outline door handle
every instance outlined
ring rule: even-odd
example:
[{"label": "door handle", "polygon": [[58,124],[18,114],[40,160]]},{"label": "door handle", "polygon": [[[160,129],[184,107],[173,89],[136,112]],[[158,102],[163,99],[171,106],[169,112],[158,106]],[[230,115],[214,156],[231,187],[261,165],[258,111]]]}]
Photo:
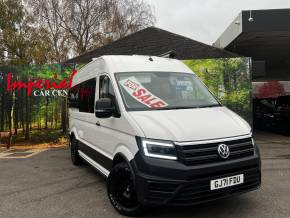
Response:
[{"label": "door handle", "polygon": [[98,120],[96,123],[97,126],[101,126],[100,122]]}]

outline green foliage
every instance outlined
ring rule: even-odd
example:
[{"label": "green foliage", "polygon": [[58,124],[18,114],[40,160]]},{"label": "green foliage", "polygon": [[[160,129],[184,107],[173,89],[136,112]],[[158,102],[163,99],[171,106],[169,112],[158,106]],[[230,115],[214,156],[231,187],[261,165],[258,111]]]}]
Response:
[{"label": "green foliage", "polygon": [[[59,53],[55,52],[53,41],[49,30],[37,22],[35,14],[32,14],[32,8],[27,4],[23,4],[21,0],[0,0],[0,62],[8,62],[11,64],[28,64],[35,63],[42,64],[54,62],[60,63],[56,56]],[[5,50],[8,55],[5,59],[2,54]],[[68,49],[64,52],[68,53]],[[61,47],[61,44],[56,46]]]},{"label": "green foliage", "polygon": [[223,97],[220,98],[221,103],[236,111],[246,113],[250,113],[250,94],[248,89],[244,89],[237,91],[233,91],[229,93]]},{"label": "green foliage", "polygon": [[251,81],[249,68],[250,64],[248,58],[225,58],[223,59],[205,59],[189,60],[183,61],[187,66],[191,68],[210,90],[219,100],[222,104],[227,106],[241,115],[250,121],[251,107]]},{"label": "green foliage", "polygon": [[0,3],[0,28],[3,29],[10,29],[15,31],[16,29],[16,25],[20,25],[24,16],[24,12],[23,8],[21,4],[21,0],[1,0]]},{"label": "green foliage", "polygon": [[[43,143],[51,143],[62,142],[66,140],[66,134],[61,131],[62,130],[49,129],[45,130],[45,129],[40,130],[38,129],[34,129],[30,131],[31,137],[29,143],[31,145]],[[13,143],[18,144],[22,143],[25,141],[24,136],[23,134],[13,135]],[[2,137],[2,141],[4,144],[7,140],[7,136]]]},{"label": "green foliage", "polygon": [[[41,129],[46,127],[51,128],[57,129],[61,128],[61,112],[63,107],[62,102],[65,97],[57,96],[35,96],[32,94],[27,98],[27,90],[23,88],[21,89],[17,89],[13,91],[14,98],[13,102],[19,106],[13,106],[13,115],[15,120],[15,114],[18,113],[18,122],[20,122],[18,126],[23,124],[19,121],[27,121],[24,119],[27,114],[29,115],[29,122],[33,128]],[[6,76],[8,72],[12,72],[13,81],[19,80],[18,81],[28,82],[31,78],[34,82],[39,79],[43,80],[47,79],[58,84],[65,78],[68,84],[72,72],[75,67],[74,65],[69,65],[63,66],[59,64],[47,64],[41,65],[37,64],[31,65],[25,65],[21,64],[15,65],[10,64],[0,67],[0,73],[5,76],[0,82],[0,104],[4,109],[1,110],[1,113],[4,110],[3,131],[8,131],[8,121],[6,112],[8,108],[7,99],[5,104],[2,103],[3,97],[7,98],[6,87],[6,83],[7,79]],[[26,104],[29,104],[28,108],[29,112],[26,114]],[[12,91],[8,93],[12,94]],[[29,103],[27,102],[29,97]]]}]

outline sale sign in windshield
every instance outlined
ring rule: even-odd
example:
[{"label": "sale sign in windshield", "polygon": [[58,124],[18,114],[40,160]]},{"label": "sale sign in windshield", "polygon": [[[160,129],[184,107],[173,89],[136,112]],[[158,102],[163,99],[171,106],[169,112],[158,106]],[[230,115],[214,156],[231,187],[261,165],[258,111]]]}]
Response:
[{"label": "sale sign in windshield", "polygon": [[165,107],[169,106],[168,105],[165,101],[151,93],[150,91],[143,86],[142,85],[134,76],[133,76],[126,79],[120,81],[121,86],[125,89],[128,94],[137,101],[141,103],[150,108],[154,108],[157,109]]}]

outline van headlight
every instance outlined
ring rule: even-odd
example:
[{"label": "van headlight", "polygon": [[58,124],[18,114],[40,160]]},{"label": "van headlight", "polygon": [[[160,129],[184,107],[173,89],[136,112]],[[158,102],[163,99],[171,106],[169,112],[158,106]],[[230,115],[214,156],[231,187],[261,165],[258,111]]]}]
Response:
[{"label": "van headlight", "polygon": [[169,142],[155,141],[146,139],[142,139],[142,146],[145,156],[157,158],[173,160],[177,160],[176,150],[174,145],[173,144]]}]

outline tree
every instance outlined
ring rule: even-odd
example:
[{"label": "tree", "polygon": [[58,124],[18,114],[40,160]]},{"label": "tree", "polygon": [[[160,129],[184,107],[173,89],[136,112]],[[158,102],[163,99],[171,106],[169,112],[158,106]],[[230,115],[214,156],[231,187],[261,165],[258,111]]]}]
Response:
[{"label": "tree", "polygon": [[[46,28],[53,42],[54,52],[57,57],[65,57],[65,53],[71,52],[75,55],[79,55],[92,49],[96,48],[146,27],[153,25],[155,19],[151,10],[151,6],[141,0],[30,0],[33,10],[38,17],[38,21]],[[67,47],[72,48],[72,50],[68,51]],[[62,50],[64,50],[64,54],[62,54]]]},{"label": "tree", "polygon": [[[10,67],[10,70],[6,71],[5,74],[12,69],[13,73],[12,75],[15,80],[19,73],[16,68],[13,67],[13,64],[18,64],[45,63],[47,60],[47,51],[52,50],[47,42],[47,38],[43,33],[43,29],[37,27],[29,13],[20,0],[0,0],[0,54],[7,54],[5,55],[0,55],[0,61]],[[18,101],[21,101],[18,97],[18,91],[14,91],[6,93],[3,91],[1,94],[1,102],[2,106],[1,115],[1,131],[4,131],[4,121],[5,123],[4,115],[6,110],[7,119],[9,130],[9,136],[8,147],[10,146],[12,138],[12,125],[14,125],[15,133],[17,135],[18,109]],[[22,126],[25,132],[25,138],[29,139],[30,129],[29,131],[30,117],[29,109],[30,107],[30,97],[26,96],[25,98],[24,105],[25,110],[20,110],[25,113],[25,125]],[[26,74],[24,80],[28,80],[28,74]],[[13,119],[12,115],[14,115],[14,123]]]},{"label": "tree", "polygon": [[[70,52],[75,55],[79,55],[87,51],[103,45],[146,27],[152,25],[155,21],[150,5],[140,0],[54,0],[29,0],[34,12],[41,27],[45,28],[48,38],[47,43],[50,43],[53,50],[49,51],[51,59],[47,59],[59,63],[67,59]],[[67,107],[66,98],[62,98],[61,106],[62,104],[61,118],[63,131],[66,132],[67,120]]]},{"label": "tree", "polygon": [[[153,24],[155,20],[150,6],[142,0],[0,0],[0,93],[0,131],[9,131],[9,144],[11,144],[13,129],[16,136],[19,132],[19,128],[23,128],[23,134],[26,140],[30,140],[30,130],[36,126],[40,128],[53,126],[53,121],[55,128],[61,126],[63,131],[66,132],[67,124],[67,101],[66,97],[62,97],[56,100],[50,97],[38,98],[26,94],[25,90],[14,90],[7,93],[6,89],[7,72],[13,68],[12,79],[27,82],[31,79],[33,80],[46,78],[51,79],[51,72],[58,72],[58,79],[69,76],[74,66],[69,66],[67,70],[60,69],[61,63],[74,55],[78,55],[111,42]],[[45,64],[51,64],[56,63],[59,69],[48,69]]]},{"label": "tree", "polygon": [[104,44],[103,45],[118,39],[122,38],[131,33],[137,32],[142,29],[153,25],[155,21],[155,18],[152,11],[151,5],[147,4],[141,0],[115,0],[111,1],[111,5],[107,11],[105,20],[104,25],[104,37],[100,44]]},{"label": "tree", "polygon": [[233,110],[237,112],[249,121],[250,121],[249,115],[251,114],[251,105],[250,101],[251,97],[251,83],[249,67],[250,67],[250,63],[248,58],[223,58],[219,59],[204,59],[190,60],[184,61],[203,81],[208,87],[211,91],[220,101],[222,103],[226,105]]},{"label": "tree", "polygon": [[[2,0],[0,3],[0,30],[1,34],[0,39],[0,52],[3,54],[5,51],[7,55],[8,54],[10,59],[14,61],[16,56],[17,57],[21,58],[25,56],[25,49],[27,41],[26,40],[25,35],[27,32],[26,24],[28,21],[25,17],[24,11],[20,1],[16,0],[6,1],[8,0]],[[7,148],[9,148],[11,144],[12,140],[12,119],[13,101],[15,92],[11,92],[6,94],[3,91],[1,100],[5,105],[9,131],[9,137],[7,145]],[[2,108],[1,117],[1,121],[3,121],[4,108]],[[6,57],[1,56],[0,61],[4,62]]]},{"label": "tree", "polygon": [[31,0],[30,3],[32,7],[35,17],[35,21],[41,29],[40,33],[42,37],[46,38],[46,43],[49,44],[52,49],[48,53],[48,57],[46,63],[60,63],[68,58],[69,50],[71,47],[68,33],[62,27],[61,22],[62,22],[58,13],[60,13],[61,8],[60,4],[62,3],[58,0]]}]

